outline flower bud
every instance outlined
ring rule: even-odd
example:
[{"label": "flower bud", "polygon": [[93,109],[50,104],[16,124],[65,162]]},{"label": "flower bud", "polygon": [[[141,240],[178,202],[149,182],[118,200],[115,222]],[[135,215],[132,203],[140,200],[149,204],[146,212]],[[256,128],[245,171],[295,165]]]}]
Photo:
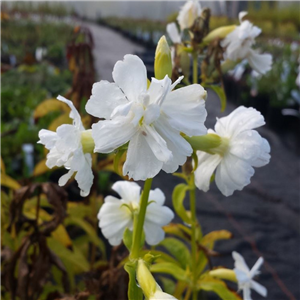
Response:
[{"label": "flower bud", "polygon": [[148,299],[153,295],[154,295],[157,288],[157,286],[156,282],[144,260],[143,259],[139,259],[137,269],[137,280],[146,298]]},{"label": "flower bud", "polygon": [[230,269],[220,268],[218,269],[216,269],[209,272],[209,275],[216,278],[221,279],[229,280],[230,281],[237,282],[237,279],[234,271]]},{"label": "flower bud", "polygon": [[209,43],[215,39],[218,38],[222,39],[224,38],[231,32],[236,28],[236,25],[232,25],[228,26],[223,26],[216,29],[210,32],[203,40],[204,43]]},{"label": "flower bud", "polygon": [[91,130],[86,130],[81,132],[81,140],[82,148],[84,153],[93,153],[95,146],[94,140],[92,136],[92,130],[90,129]]},{"label": "flower bud", "polygon": [[172,75],[172,63],[171,52],[165,36],[162,36],[159,41],[156,48],[154,65],[155,77],[157,79],[163,79],[167,74],[170,79]]},{"label": "flower bud", "polygon": [[195,136],[191,137],[185,136],[184,137],[190,144],[193,149],[193,150],[197,151],[198,150],[210,153],[211,154],[215,154],[217,150],[222,144],[222,138],[216,134],[212,133],[210,133],[205,135],[199,136]]}]

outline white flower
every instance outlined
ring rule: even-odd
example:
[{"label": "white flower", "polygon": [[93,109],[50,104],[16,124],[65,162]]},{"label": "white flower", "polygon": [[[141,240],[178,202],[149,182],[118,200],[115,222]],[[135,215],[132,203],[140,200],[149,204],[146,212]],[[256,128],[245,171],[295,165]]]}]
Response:
[{"label": "white flower", "polygon": [[189,136],[206,134],[204,123],[206,117],[205,102],[206,92],[201,85],[195,84],[172,91],[175,86],[181,81],[182,77],[172,84],[170,79],[166,76],[163,80],[152,79],[149,89],[147,91],[147,83],[146,68],[141,59],[134,55],[126,55],[123,61],[117,62],[112,73],[115,83],[110,83],[106,81],[101,81],[93,85],[92,95],[86,106],[87,112],[94,116],[107,119],[92,125],[92,133],[95,143],[95,152],[108,153],[129,142],[126,161],[123,167],[123,174],[138,180],[143,180],[154,177],[162,168],[165,172],[172,173],[180,166],[185,163],[187,156],[191,156],[192,148],[179,133],[182,132]]},{"label": "white flower", "polygon": [[197,17],[199,17],[201,13],[201,8],[200,3],[196,0],[190,0],[186,2],[179,12],[177,19],[178,22],[182,31],[185,29],[190,28],[194,23]]},{"label": "white flower", "polygon": [[266,165],[270,159],[270,146],[266,139],[262,138],[256,130],[251,130],[265,124],[263,116],[258,111],[253,108],[246,108],[242,106],[236,109],[228,116],[218,119],[215,126],[215,133],[212,129],[207,132],[218,134],[223,139],[220,146],[212,149],[213,153],[211,154],[197,150],[198,162],[198,167],[195,173],[195,184],[201,190],[208,191],[210,183],[210,179],[215,169],[217,169],[215,178],[216,184],[223,195],[228,196],[232,195],[235,190],[241,190],[250,183],[250,179],[254,173],[253,167],[260,167]]},{"label": "white flower", "polygon": [[255,50],[251,48],[255,43],[255,38],[261,33],[261,29],[255,26],[250,22],[248,20],[242,21],[242,19],[248,12],[239,12],[239,18],[241,25],[236,27],[236,29],[229,33],[226,37],[221,43],[221,47],[226,47],[225,57],[232,61],[236,61],[240,59],[247,59],[251,67],[261,74],[264,74],[271,69],[272,61],[272,55],[268,54],[260,54]]},{"label": "white flower", "polygon": [[258,270],[263,263],[264,259],[260,257],[250,271],[243,257],[238,253],[234,251],[235,252],[232,252],[233,259],[235,260],[235,266],[234,270],[236,277],[238,281],[238,286],[239,290],[243,290],[243,299],[246,300],[251,300],[251,293],[250,289],[252,288],[253,289],[262,296],[266,297],[267,295],[267,289],[263,286],[252,279],[254,277],[260,273]]},{"label": "white flower", "polygon": [[70,171],[62,176],[59,180],[58,184],[61,186],[65,185],[72,175],[76,172],[75,179],[77,180],[80,190],[81,196],[88,196],[94,178],[91,167],[92,159],[90,153],[84,153],[81,142],[82,134],[87,132],[82,125],[81,118],[78,112],[71,101],[68,100],[61,96],[58,96],[57,99],[69,105],[71,109],[70,116],[73,120],[73,125],[66,124],[59,126],[55,132],[43,129],[39,133],[40,143],[44,145],[49,150],[46,163],[47,167],[52,168],[56,166],[60,167],[63,166]]},{"label": "white flower", "polygon": [[[140,186],[134,182],[124,181],[119,181],[113,184],[112,189],[114,190],[120,195],[121,199],[118,199],[112,196],[107,196],[98,214],[99,224],[103,234],[109,241],[110,245],[117,245],[121,243],[125,229],[133,230],[133,217],[134,211],[139,211],[140,195]],[[165,201],[165,197],[162,191],[158,188],[150,191],[144,225],[144,229],[146,241],[149,245],[155,245],[164,239],[165,233],[161,227],[166,225],[173,219],[174,215],[171,209],[163,205]]]},{"label": "white flower", "polygon": [[174,22],[172,23],[167,24],[166,30],[173,44],[180,44],[181,42],[181,38],[179,32],[175,23]]}]

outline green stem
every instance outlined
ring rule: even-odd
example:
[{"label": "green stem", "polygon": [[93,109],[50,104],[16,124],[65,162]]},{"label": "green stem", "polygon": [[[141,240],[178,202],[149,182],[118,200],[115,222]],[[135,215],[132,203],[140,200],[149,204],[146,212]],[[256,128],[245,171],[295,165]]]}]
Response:
[{"label": "green stem", "polygon": [[198,56],[199,55],[195,54],[193,56],[193,83],[196,84],[198,83]]},{"label": "green stem", "polygon": [[192,292],[193,290],[193,295],[192,299],[195,300],[197,299],[197,286],[196,288],[197,282],[197,254],[196,233],[197,222],[196,213],[196,189],[194,181],[194,173],[192,173],[190,179],[190,188],[191,186],[190,193],[190,201],[191,221],[191,238],[192,270],[192,279],[193,285]]},{"label": "green stem", "polygon": [[130,255],[130,259],[132,260],[136,260],[139,258],[139,254],[141,246],[141,242],[142,238],[144,224],[145,218],[148,202],[149,195],[152,183],[152,178],[150,178],[145,181],[144,188],[141,198],[140,203],[140,207],[136,222],[134,222],[133,237],[133,242]]}]

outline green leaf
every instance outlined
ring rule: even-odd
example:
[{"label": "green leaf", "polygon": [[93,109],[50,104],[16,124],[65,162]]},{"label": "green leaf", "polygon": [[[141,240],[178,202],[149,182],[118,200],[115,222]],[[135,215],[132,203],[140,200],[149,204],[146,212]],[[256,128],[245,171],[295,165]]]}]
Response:
[{"label": "green leaf", "polygon": [[189,264],[191,255],[189,250],[185,244],[177,239],[173,238],[166,238],[158,245],[162,246],[167,249],[170,253],[172,255],[177,259],[181,266],[181,267],[185,269]]},{"label": "green leaf", "polygon": [[159,279],[162,283],[163,287],[163,291],[168,294],[173,295],[175,290],[176,286],[175,282],[172,280],[171,279],[160,276]]},{"label": "green leaf", "polygon": [[98,237],[96,229],[94,229],[92,225],[83,219],[77,218],[78,217],[69,216],[65,221],[66,226],[69,225],[74,225],[78,226],[84,230],[88,235],[90,237],[90,241],[96,245],[101,251],[103,257],[105,258],[106,256],[105,246],[103,241]]},{"label": "green leaf", "polygon": [[218,96],[220,98],[221,108],[221,112],[225,111],[226,105],[227,100],[225,92],[223,88],[223,87],[216,85],[205,85],[204,83],[204,86],[205,88],[209,88],[213,90]]},{"label": "green leaf", "polygon": [[1,176],[1,186],[5,186],[14,190],[16,190],[20,188],[21,186],[18,182],[9,176],[4,173],[2,173]]},{"label": "green leaf", "polygon": [[213,249],[214,245],[214,244],[217,240],[230,239],[232,238],[232,233],[226,230],[221,230],[217,231],[213,231],[205,235],[201,240],[201,244],[210,249]]},{"label": "green leaf", "polygon": [[42,117],[52,111],[57,111],[70,112],[70,109],[67,104],[64,103],[54,98],[50,99],[45,100],[38,105],[34,111],[34,119],[36,119]]},{"label": "green leaf", "polygon": [[197,290],[202,290],[214,292],[222,299],[225,300],[240,300],[241,298],[236,293],[229,290],[224,282],[210,277],[206,277],[203,279],[198,281],[197,286]]},{"label": "green leaf", "polygon": [[127,228],[126,228],[123,235],[123,241],[126,247],[130,252],[131,250],[133,238],[133,232],[131,231]]},{"label": "green leaf", "polygon": [[150,271],[154,273],[164,273],[172,275],[175,279],[184,281],[188,282],[189,280],[186,271],[177,265],[173,263],[156,263],[158,264],[154,264],[150,267]]},{"label": "green leaf", "polygon": [[[157,250],[151,250],[150,253],[157,258],[155,258],[156,263],[157,262],[170,262],[176,264],[176,265],[180,266],[180,263],[175,260],[174,258],[167,254],[161,251]],[[149,253],[149,250],[144,250],[140,252],[140,256],[142,257],[148,253]]]},{"label": "green leaf", "polygon": [[174,209],[178,215],[183,221],[184,222],[188,224],[191,224],[191,220],[188,214],[183,205],[183,202],[185,198],[186,194],[186,193],[189,189],[189,186],[185,184],[180,184],[175,187],[175,188],[172,195],[172,198]]},{"label": "green leaf", "polygon": [[[175,236],[179,237],[188,242],[190,242],[190,235],[191,237],[190,229],[181,224],[179,224],[171,223],[163,227],[164,231],[169,234],[175,235]],[[186,228],[186,230],[182,229],[185,228]]]},{"label": "green leaf", "polygon": [[136,279],[136,263],[131,262],[127,262],[124,267],[124,268],[129,275],[128,292],[128,299],[131,300],[136,300],[143,299],[143,294],[141,289],[137,286]]}]

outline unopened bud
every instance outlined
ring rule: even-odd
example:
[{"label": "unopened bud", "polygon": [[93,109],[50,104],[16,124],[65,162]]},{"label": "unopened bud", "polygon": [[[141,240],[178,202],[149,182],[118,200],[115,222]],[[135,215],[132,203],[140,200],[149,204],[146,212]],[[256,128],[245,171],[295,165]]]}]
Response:
[{"label": "unopened bud", "polygon": [[216,269],[209,272],[209,275],[216,278],[221,279],[229,280],[230,281],[237,282],[237,279],[234,271],[230,269],[220,268],[218,269]]},{"label": "unopened bud", "polygon": [[157,79],[163,79],[167,74],[170,79],[172,75],[172,61],[171,52],[165,36],[162,36],[159,41],[156,48],[154,65],[155,77]]},{"label": "unopened bud", "polygon": [[190,144],[193,149],[193,150],[197,151],[198,150],[206,152],[211,154],[215,154],[216,149],[221,146],[222,142],[222,138],[216,134],[210,133],[205,135],[199,136],[195,136],[191,137],[185,136],[184,137]]}]

